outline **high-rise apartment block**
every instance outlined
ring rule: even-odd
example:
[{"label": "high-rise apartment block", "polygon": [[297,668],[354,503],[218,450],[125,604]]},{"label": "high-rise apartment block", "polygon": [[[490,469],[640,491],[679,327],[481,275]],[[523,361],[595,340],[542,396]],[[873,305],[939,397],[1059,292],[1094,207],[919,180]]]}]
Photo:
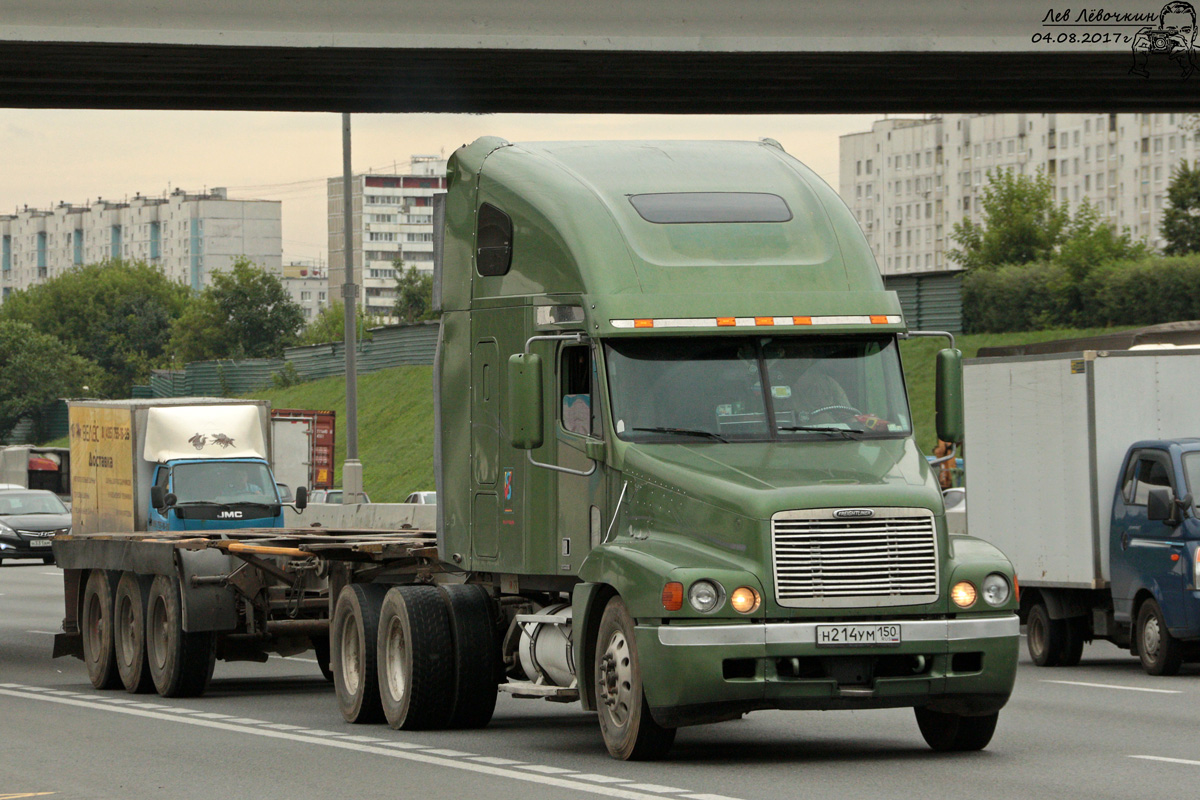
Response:
[{"label": "high-rise apartment block", "polygon": [[211,273],[227,270],[238,257],[245,256],[258,265],[278,274],[281,264],[281,205],[279,201],[229,200],[224,188],[196,194],[177,190],[164,197],[137,196],[127,201],[116,202],[98,199],[82,206],[62,203],[51,209],[25,208],[17,213],[0,215],[0,298],[58,275],[75,266],[112,259],[139,260],[160,268],[168,277],[198,290],[210,282]]},{"label": "high-rise apartment block", "polygon": [[[394,314],[398,270],[394,265],[399,261],[404,271],[413,266],[430,273],[433,268],[433,195],[446,191],[446,160],[439,156],[412,156],[410,174],[354,174],[352,184],[353,224],[352,259],[356,283],[362,287],[360,300],[366,313],[390,319]],[[329,290],[331,298],[341,298],[345,264],[343,178],[328,178],[328,212]]]},{"label": "high-rise apartment block", "polygon": [[1182,160],[1194,165],[1200,155],[1200,129],[1194,129],[1192,115],[1162,113],[1158,114],[1000,114],[931,116],[919,119],[889,118],[875,122],[870,131],[841,136],[839,191],[860,222],[884,275],[937,272],[959,268],[946,254],[957,246],[950,238],[954,224],[966,218],[981,222],[981,202],[989,171],[1005,169],[1032,176],[1040,169],[1053,180],[1056,200],[1073,209],[1087,198],[1109,224],[1159,248],[1164,244],[1159,229],[1171,174]]},{"label": "high-rise apartment block", "polygon": [[294,261],[283,266],[281,279],[283,286],[292,300],[302,308],[306,323],[311,321],[330,305],[328,282],[325,265],[318,261]]}]

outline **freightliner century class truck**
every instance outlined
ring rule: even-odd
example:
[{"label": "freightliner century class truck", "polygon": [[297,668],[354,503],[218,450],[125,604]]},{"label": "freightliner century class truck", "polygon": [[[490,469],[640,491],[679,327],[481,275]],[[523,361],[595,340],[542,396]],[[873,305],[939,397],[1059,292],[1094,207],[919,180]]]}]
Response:
[{"label": "freightliner century class truck", "polygon": [[[1010,563],[996,548],[972,537],[947,535],[938,484],[915,443],[897,345],[908,332],[895,294],[885,290],[871,252],[850,211],[826,184],[772,141],[512,144],[484,137],[452,155],[444,204],[435,207],[435,302],[443,315],[435,371],[437,531],[244,533],[209,545],[246,561],[226,581],[237,592],[249,573],[263,586],[326,575],[332,670],[340,712],[351,722],[383,721],[402,729],[482,726],[491,719],[498,691],[572,702],[597,712],[602,740],[617,759],[664,756],[681,726],[727,720],[757,709],[858,709],[913,707],[921,733],[936,750],[968,750],[986,747],[1014,683],[1018,637],[1016,581]],[[951,442],[962,438],[961,360],[951,347],[938,355],[938,435]]]}]

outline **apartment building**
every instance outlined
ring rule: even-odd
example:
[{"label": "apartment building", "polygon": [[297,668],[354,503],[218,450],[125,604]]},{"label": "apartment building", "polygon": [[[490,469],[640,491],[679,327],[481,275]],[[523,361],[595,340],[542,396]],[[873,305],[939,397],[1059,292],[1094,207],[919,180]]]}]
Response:
[{"label": "apartment building", "polygon": [[283,265],[281,281],[292,300],[303,309],[305,321],[310,322],[320,314],[330,303],[329,285],[325,266],[322,262],[309,260],[293,262]]},{"label": "apartment building", "polygon": [[[352,261],[356,283],[362,287],[360,299],[366,314],[392,319],[399,271],[413,266],[430,273],[433,268],[433,194],[446,192],[446,160],[440,156],[416,156],[411,157],[411,171],[406,174],[354,174],[352,185],[353,221]],[[331,297],[341,297],[345,263],[343,178],[328,178],[328,211],[329,291]]]},{"label": "apartment building", "polygon": [[1073,209],[1087,198],[1108,223],[1159,249],[1164,245],[1159,229],[1172,170],[1183,160],[1195,164],[1200,154],[1200,137],[1192,114],[1163,113],[1159,114],[1013,114],[937,115],[916,119],[893,118],[876,121],[870,131],[840,137],[839,191],[858,219],[885,276],[957,270],[946,254],[956,246],[950,238],[954,224],[966,218],[980,223],[981,202],[989,171],[1005,169],[1032,176],[1040,169],[1053,180],[1056,199]]},{"label": "apartment building", "polygon": [[62,203],[48,210],[26,207],[14,213],[0,215],[0,298],[58,275],[75,266],[95,263],[108,259],[140,260],[160,268],[168,277],[198,290],[209,284],[212,273],[228,269],[241,255],[277,274],[281,266],[281,205],[279,201],[229,200],[224,189],[217,188],[200,194],[176,190],[165,196],[141,196],[122,202],[99,199],[81,205]]}]

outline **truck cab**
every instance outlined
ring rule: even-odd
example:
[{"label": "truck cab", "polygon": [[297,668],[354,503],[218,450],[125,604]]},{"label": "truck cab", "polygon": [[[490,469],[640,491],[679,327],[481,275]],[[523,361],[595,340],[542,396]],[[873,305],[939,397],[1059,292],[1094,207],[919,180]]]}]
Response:
[{"label": "truck cab", "polygon": [[[449,161],[443,242],[436,243],[435,300],[443,314],[435,374],[439,549],[444,559],[503,594],[559,599],[527,623],[570,630],[569,670],[524,670],[538,685],[576,686],[584,708],[597,710],[610,753],[624,759],[662,752],[678,726],[717,721],[762,708],[804,709],[913,707],[927,742],[942,749],[978,749],[986,744],[1015,677],[1017,632],[1015,583],[1010,562],[996,548],[967,536],[948,536],[938,482],[916,445],[899,356],[899,338],[909,335],[896,294],[885,290],[870,249],[848,208],[822,180],[772,142],[581,142],[516,144],[489,136],[459,150]],[[939,355],[939,434],[961,440],[961,355],[950,347]]]},{"label": "truck cab", "polygon": [[178,459],[155,465],[148,512],[149,530],[175,531],[253,527],[283,527],[282,502],[269,465],[264,459],[243,458],[239,459]]},{"label": "truck cab", "polygon": [[1116,623],[1132,626],[1132,645],[1149,671],[1160,674],[1178,671],[1187,643],[1200,641],[1200,525],[1195,505],[1200,483],[1200,438],[1168,440],[1143,440],[1132,445],[1125,457],[1113,498],[1109,543],[1113,613]]}]

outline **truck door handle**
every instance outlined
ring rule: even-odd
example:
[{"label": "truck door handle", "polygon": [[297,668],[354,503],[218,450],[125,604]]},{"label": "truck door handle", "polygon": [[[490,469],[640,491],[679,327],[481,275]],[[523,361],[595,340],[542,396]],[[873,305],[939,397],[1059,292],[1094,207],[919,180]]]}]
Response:
[{"label": "truck door handle", "polygon": [[1127,549],[1129,545],[1129,536],[1128,531],[1122,533],[1121,540],[1121,546],[1123,550]]}]

